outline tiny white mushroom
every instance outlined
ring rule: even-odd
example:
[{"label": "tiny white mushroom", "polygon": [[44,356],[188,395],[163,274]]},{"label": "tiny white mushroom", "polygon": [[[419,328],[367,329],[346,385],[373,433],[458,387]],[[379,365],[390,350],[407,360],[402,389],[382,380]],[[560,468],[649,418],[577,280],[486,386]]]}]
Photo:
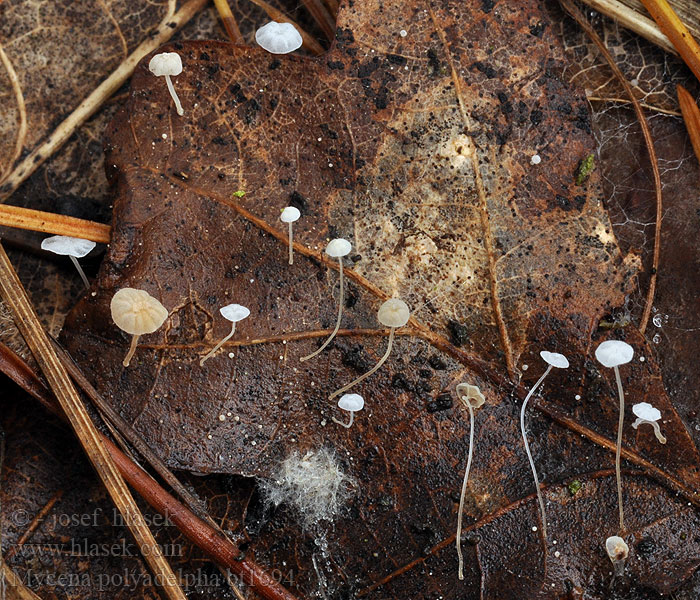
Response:
[{"label": "tiny white mushroom", "polygon": [[350,253],[352,246],[348,240],[341,238],[337,238],[330,241],[327,246],[325,251],[330,257],[338,259],[339,267],[340,292],[338,313],[335,327],[333,331],[320,348],[314,352],[300,359],[302,362],[312,358],[321,353],[335,337],[340,327],[342,316],[344,300],[344,287],[343,264],[342,258]]},{"label": "tiny white mushroom", "polygon": [[661,414],[659,410],[646,402],[634,404],[632,410],[637,418],[631,426],[636,429],[643,424],[648,424],[652,426],[657,440],[662,444],[666,444],[667,440],[661,433],[658,421],[661,419]]},{"label": "tiny white mushroom", "polygon": [[226,342],[234,335],[235,331],[236,323],[246,318],[250,315],[250,310],[246,307],[239,304],[232,303],[221,308],[219,312],[224,318],[232,323],[232,327],[230,333],[214,346],[200,361],[200,367],[208,359]]},{"label": "tiny white mushroom", "polygon": [[271,53],[276,54],[286,54],[294,51],[301,47],[303,42],[301,35],[295,27],[290,23],[283,23],[271,21],[257,30],[255,36],[256,41],[262,48]]},{"label": "tiny white mushroom", "polygon": [[360,394],[356,394],[343,394],[338,401],[338,407],[343,410],[350,412],[350,419],[348,423],[345,423],[332,416],[332,420],[336,423],[346,428],[350,428],[352,426],[354,419],[354,413],[363,409],[365,404],[364,399]]},{"label": "tiny white mushroom", "polygon": [[293,206],[287,206],[282,211],[280,217],[281,222],[288,224],[289,252],[289,265],[293,265],[293,222],[297,221],[300,217],[300,210]]},{"label": "tiny white mushroom", "polygon": [[603,366],[614,369],[619,397],[619,412],[618,427],[616,449],[616,472],[618,499],[619,517],[620,532],[624,532],[624,520],[622,490],[621,469],[621,450],[624,416],[624,393],[618,367],[623,364],[629,363],[632,359],[634,354],[633,348],[627,343],[617,340],[608,340],[601,343],[596,349],[595,354],[596,358]]},{"label": "tiny white mushroom", "polygon": [[606,551],[614,567],[615,576],[621,576],[624,571],[626,561],[629,555],[629,548],[624,539],[618,536],[611,536],[606,539],[605,544]]},{"label": "tiny white mushroom", "polygon": [[396,328],[403,327],[408,321],[410,317],[410,311],[406,303],[397,298],[392,298],[384,302],[380,307],[377,314],[377,318],[380,324],[390,328],[390,333],[386,352],[374,367],[348,384],[332,393],[329,398],[331,400],[365,379],[371,375],[379,369],[389,357],[392,347]]},{"label": "tiny white mushroom", "polygon": [[119,328],[132,336],[131,344],[128,352],[123,361],[123,366],[128,367],[141,335],[152,333],[161,327],[168,316],[168,311],[158,300],[145,291],[127,287],[117,291],[112,298],[110,305],[112,319]]},{"label": "tiny white mushroom", "polygon": [[96,243],[92,241],[68,236],[55,235],[44,239],[41,243],[41,249],[60,255],[69,256],[86,287],[89,289],[89,282],[77,259],[85,256],[94,249]]},{"label": "tiny white mushroom", "polygon": [[179,75],[183,70],[181,58],[176,52],[165,52],[154,55],[149,62],[149,70],[156,76],[164,76],[170,94],[175,104],[178,115],[182,116],[184,113],[181,103],[176,93],[170,77]]},{"label": "tiny white mushroom", "polygon": [[531,389],[528,393],[521,407],[520,420],[521,432],[524,444],[533,475],[542,519],[542,531],[543,537],[546,541],[547,535],[547,526],[544,500],[540,488],[538,476],[527,438],[525,424],[525,413],[528,401],[549,373],[552,368],[569,368],[569,361],[564,355],[557,353],[545,351],[541,351],[540,356],[548,365],[547,369]]},{"label": "tiny white mushroom", "polygon": [[464,505],[473,452],[474,422],[474,409],[478,408],[484,404],[485,398],[478,387],[467,383],[461,383],[456,386],[456,390],[458,398],[468,409],[470,416],[470,430],[468,456],[461,492],[458,516],[456,536],[456,545],[458,557],[458,579],[464,580],[463,569],[463,558],[461,544],[461,537]]}]

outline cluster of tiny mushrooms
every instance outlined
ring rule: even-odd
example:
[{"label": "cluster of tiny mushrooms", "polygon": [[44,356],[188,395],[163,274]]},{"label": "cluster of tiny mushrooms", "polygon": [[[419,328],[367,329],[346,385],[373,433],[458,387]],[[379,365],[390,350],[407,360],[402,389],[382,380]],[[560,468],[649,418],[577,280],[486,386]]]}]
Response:
[{"label": "cluster of tiny mushrooms", "polygon": [[[601,343],[595,351],[596,359],[605,367],[614,369],[619,399],[619,414],[615,460],[619,518],[619,534],[608,537],[605,542],[605,549],[614,566],[615,575],[622,574],[630,549],[621,535],[625,533],[620,462],[624,415],[624,395],[618,367],[631,361],[634,353],[630,345],[622,341],[609,340]],[[129,349],[123,361],[123,366],[128,367],[135,352],[140,336],[154,332],[160,328],[168,317],[168,311],[159,301],[143,290],[126,287],[117,291],[112,298],[110,308],[114,324],[132,337]],[[333,417],[332,421],[348,429],[353,425],[355,413],[363,409],[365,402],[360,394],[345,392],[376,372],[388,358],[391,352],[396,329],[406,325],[410,317],[410,311],[406,303],[397,298],[390,298],[379,307],[377,318],[380,324],[390,329],[386,352],[373,368],[331,394],[330,401],[339,396],[337,407],[349,413],[349,422],[344,422]],[[458,558],[458,578],[464,579],[461,539],[464,504],[472,460],[474,443],[474,411],[485,403],[485,397],[477,386],[466,383],[456,385],[456,396],[469,412],[470,424],[468,455],[461,491],[457,522],[456,543]],[[547,364],[547,368],[525,397],[520,410],[520,427],[526,454],[532,470],[540,510],[543,539],[547,541],[547,526],[545,506],[536,469],[527,438],[525,419],[527,403],[553,368],[564,369],[569,368],[569,361],[563,354],[541,350],[540,356]],[[271,22],[256,31],[256,42],[267,51],[276,54],[285,54],[298,49],[303,41],[295,27],[288,23]],[[89,283],[77,260],[87,255],[95,246],[95,242],[64,236],[52,236],[42,241],[41,249],[70,257],[87,288]],[[320,354],[331,342],[339,330],[343,314],[344,292],[343,258],[350,253],[352,246],[347,239],[338,238],[330,241],[324,251],[329,257],[338,259],[340,292],[337,318],[334,330],[318,349],[299,360],[306,361]],[[184,111],[170,78],[179,75],[183,70],[180,56],[173,51],[153,55],[148,67],[155,76],[164,76],[178,115],[183,115]],[[233,324],[230,333],[218,342],[200,361],[200,367],[235,334],[236,323],[251,315],[247,307],[233,303],[220,308],[220,314]],[[666,441],[659,428],[660,411],[647,402],[634,404],[632,411],[637,418],[631,426],[636,429],[643,424],[651,425],[658,441],[664,445]],[[281,211],[280,220],[288,226],[288,263],[293,265],[293,225],[302,215],[295,206],[287,206]]]}]

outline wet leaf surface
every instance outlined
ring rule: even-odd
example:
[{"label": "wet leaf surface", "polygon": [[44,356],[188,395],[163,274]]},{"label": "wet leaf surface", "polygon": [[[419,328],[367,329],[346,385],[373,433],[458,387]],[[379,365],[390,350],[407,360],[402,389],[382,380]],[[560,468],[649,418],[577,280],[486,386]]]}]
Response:
[{"label": "wet leaf surface", "polygon": [[[625,428],[625,445],[637,457],[625,465],[625,501],[633,545],[628,577],[612,582],[601,541],[614,530],[616,511],[612,454],[591,438],[613,439],[617,418],[614,379],[592,360],[592,348],[606,336],[596,330],[598,318],[629,298],[634,312],[634,259],[622,262],[629,250],[647,257],[649,227],[639,227],[633,210],[651,206],[642,180],[632,178],[622,219],[611,204],[622,254],[611,232],[597,170],[580,189],[572,183],[578,163],[594,148],[582,95],[559,82],[566,66],[552,28],[536,26],[552,18],[529,6],[511,15],[499,4],[473,2],[430,13],[404,11],[405,24],[383,14],[347,12],[341,20],[339,48],[319,62],[284,57],[276,67],[266,54],[191,43],[179,48],[187,68],[175,83],[186,107],[198,107],[178,121],[164,87],[140,67],[126,109],[130,121],[115,122],[109,133],[108,163],[118,190],[114,220],[117,236],[102,268],[95,292],[75,308],[67,334],[74,354],[100,386],[175,467],[268,476],[295,449],[334,447],[341,467],[359,481],[354,496],[334,523],[303,530],[292,507],[270,510],[248,479],[203,492],[239,535],[263,563],[292,570],[300,597],[319,595],[319,572],[327,579],[329,597],[424,598],[485,597],[658,598],[662,592],[689,599],[698,588],[695,510],[676,491],[680,482],[688,496],[697,486],[697,452],[663,388],[692,377],[692,368],[655,362],[655,348],[629,327],[606,334],[626,338],[645,359],[622,371],[630,404],[644,398],[663,409],[668,446],[658,446],[649,430]],[[349,432],[336,427],[327,394],[372,365],[386,348],[386,333],[377,329],[375,313],[383,295],[401,294],[418,311],[386,367],[360,387],[368,405]],[[147,288],[174,310],[163,336],[146,337],[131,370],[119,367],[128,341],[112,327],[106,307],[113,291],[126,284]],[[477,415],[477,446],[467,505],[467,581],[457,583],[453,536],[469,425],[451,391],[462,379],[480,384],[489,402]],[[547,495],[552,543],[544,553],[534,490],[518,429],[520,399],[543,371],[537,352],[545,347],[565,352],[573,362],[569,371],[552,373],[527,418],[532,448]],[[496,280],[519,386],[508,381],[503,340],[495,319],[479,205],[470,166],[449,142],[467,135],[482,162],[494,256],[498,256]],[[338,235],[352,239],[360,259],[353,263],[343,336],[317,360],[299,365],[298,358],[317,347],[335,320],[338,273],[319,258],[327,238]],[[197,361],[228,329],[217,308],[234,300],[254,310],[233,343],[200,369]],[[286,233],[276,216],[289,201],[302,209],[294,267],[286,266]],[[604,185],[628,164],[643,163],[639,150],[622,159],[613,143],[600,171],[617,160]],[[64,471],[49,467],[32,475],[49,489],[71,477],[71,460]],[[27,455],[55,457],[65,440],[39,453],[17,451],[10,464],[25,472]],[[679,277],[666,293],[670,304],[678,289],[692,308],[692,283]],[[673,402],[690,428],[692,401],[678,393]],[[471,122],[463,121],[449,63],[454,67]],[[120,572],[123,561],[91,559],[91,569]],[[51,496],[26,489],[33,513]],[[691,215],[676,219],[686,241],[694,224]],[[64,535],[100,540],[99,533],[66,528]],[[66,504],[83,513],[81,485]],[[550,418],[553,410],[572,419],[567,426]],[[544,158],[537,168],[529,162],[535,151]],[[668,147],[682,135],[668,129]],[[583,483],[572,497],[570,482]],[[103,540],[118,537],[107,527]]]}]

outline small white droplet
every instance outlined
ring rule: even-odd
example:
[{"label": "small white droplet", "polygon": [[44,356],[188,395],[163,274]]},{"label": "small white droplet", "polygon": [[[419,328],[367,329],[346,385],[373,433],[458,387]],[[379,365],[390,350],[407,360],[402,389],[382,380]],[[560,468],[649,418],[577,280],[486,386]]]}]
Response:
[{"label": "small white droplet", "polygon": [[530,159],[530,164],[532,165],[536,165],[540,164],[542,159],[541,158],[539,154],[534,154]]},{"label": "small white droplet", "polygon": [[653,336],[652,341],[653,343],[657,344],[660,342],[661,338],[659,334],[658,333]]},{"label": "small white droplet", "polygon": [[639,80],[635,78],[630,81],[630,83],[631,85],[637,87],[635,86],[639,86]]},{"label": "small white droplet", "polygon": [[162,135],[162,139],[164,139],[164,140],[168,138],[166,137],[168,137],[166,133],[163,133]]},{"label": "small white droplet", "polygon": [[234,358],[234,354],[233,352],[229,352],[228,355],[229,358]]},{"label": "small white droplet", "polygon": [[254,439],[252,442],[251,440],[251,445],[254,446],[256,446],[257,443]]},{"label": "small white droplet", "polygon": [[533,532],[536,532],[538,528],[535,526],[533,526],[532,529]]},{"label": "small white droplet", "polygon": [[581,396],[577,394],[576,396],[575,394],[575,400],[580,400],[581,398]]},{"label": "small white droplet", "polygon": [[660,328],[663,324],[663,320],[662,315],[658,314],[653,317],[652,322],[655,326]]},{"label": "small white droplet", "polygon": [[208,434],[207,437],[207,439],[211,440],[212,439],[212,435],[210,434]]},{"label": "small white droplet", "polygon": [[527,371],[529,367],[529,365],[525,364],[522,366],[522,370],[525,371]]},{"label": "small white droplet", "polygon": [[226,416],[227,415],[222,414],[218,416],[219,420],[223,422],[224,420],[225,422]]},{"label": "small white droplet", "polygon": [[559,551],[555,551],[554,555],[557,559],[558,558],[560,557],[560,553]]},{"label": "small white droplet", "polygon": [[400,29],[399,35],[402,37],[406,37],[407,35],[407,31],[403,29],[401,31]]}]

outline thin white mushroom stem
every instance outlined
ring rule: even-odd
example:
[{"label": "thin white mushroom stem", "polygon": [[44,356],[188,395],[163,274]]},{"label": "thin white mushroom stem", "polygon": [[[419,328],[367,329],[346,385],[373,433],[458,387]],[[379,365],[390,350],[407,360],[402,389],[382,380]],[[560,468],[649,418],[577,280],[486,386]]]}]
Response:
[{"label": "thin white mushroom stem", "polygon": [[123,361],[123,366],[128,368],[130,361],[134,354],[139,341],[140,335],[133,335],[131,342],[130,347]]},{"label": "thin white mushroom stem", "polygon": [[351,427],[354,421],[354,412],[350,410],[350,419],[348,423],[347,424],[339,420],[334,417],[332,417],[332,421],[348,429]]},{"label": "thin white mushroom stem", "polygon": [[614,370],[617,384],[619,399],[619,414],[617,438],[616,449],[616,463],[615,461],[616,471],[617,487],[619,511],[620,531],[621,534],[625,532],[624,523],[622,487],[621,472],[621,450],[624,416],[624,393],[618,367],[614,365]]},{"label": "thin white mushroom stem", "polygon": [[293,266],[293,223],[289,221],[288,226],[289,248],[288,250],[289,254],[289,259],[288,264]]},{"label": "thin white mushroom stem", "polygon": [[662,444],[666,444],[667,440],[661,432],[660,427],[657,421],[652,421],[641,418],[638,418],[632,425],[633,428],[636,429],[643,424],[647,424],[652,426],[654,430],[654,433],[658,441]]},{"label": "thin white mushroom stem", "polygon": [[200,361],[200,366],[202,366],[206,360],[207,360],[225,343],[234,335],[235,331],[235,322],[233,322],[231,332],[216,344]]},{"label": "thin white mushroom stem", "polygon": [[315,352],[301,358],[300,361],[303,362],[316,356],[322,352],[330,343],[338,333],[340,326],[342,317],[344,300],[344,287],[343,264],[342,257],[338,257],[339,267],[340,289],[339,306],[336,324],[334,329],[330,336],[326,340]]},{"label": "thin white mushroom stem", "polygon": [[463,515],[464,504],[472,459],[473,449],[474,425],[474,411],[469,400],[463,403],[467,406],[470,416],[470,429],[468,455],[467,463],[461,491],[457,524],[456,537],[456,545],[459,565],[458,570],[459,581],[464,579],[463,568],[463,558],[461,544],[461,538]]},{"label": "thin white mushroom stem", "polygon": [[381,367],[388,358],[392,349],[395,329],[393,326],[390,330],[387,349],[385,353],[379,361],[374,367],[345,386],[335,391],[329,397],[330,401],[339,395],[342,394],[374,373]]},{"label": "thin white mushroom stem", "polygon": [[88,280],[85,274],[76,257],[72,256],[69,256],[74,265],[78,272],[86,288],[89,289],[90,285]]},{"label": "thin white mushroom stem", "polygon": [[185,113],[173,85],[170,76],[166,74],[165,77],[166,83],[171,96],[175,104],[177,113],[181,116]]},{"label": "thin white mushroom stem", "polygon": [[538,500],[541,514],[542,524],[542,531],[545,541],[547,537],[547,529],[545,507],[543,497],[541,493],[539,481],[536,469],[527,438],[525,426],[525,413],[528,401],[546,377],[552,368],[549,364],[547,369],[531,389],[528,393],[521,408],[520,421],[522,435],[526,452],[532,471],[535,483]]}]

